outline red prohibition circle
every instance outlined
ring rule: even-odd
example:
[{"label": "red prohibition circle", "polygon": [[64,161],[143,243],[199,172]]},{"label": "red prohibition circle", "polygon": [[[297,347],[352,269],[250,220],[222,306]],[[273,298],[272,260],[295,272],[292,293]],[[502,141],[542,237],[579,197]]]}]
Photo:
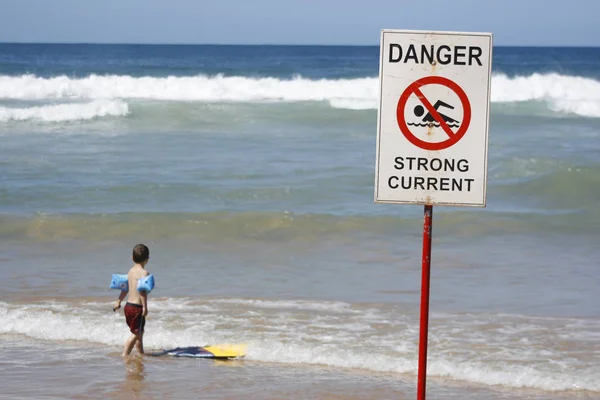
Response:
[{"label": "red prohibition circle", "polygon": [[[422,149],[431,151],[442,150],[450,147],[459,141],[465,134],[469,126],[471,119],[471,108],[469,100],[466,94],[462,88],[452,80],[438,76],[428,76],[415,81],[406,88],[400,97],[398,102],[396,115],[399,128],[408,141]],[[448,139],[440,142],[428,142],[417,138],[407,125],[405,119],[405,109],[408,99],[414,93],[423,104],[427,110],[448,136]],[[430,84],[435,84],[445,86],[455,92],[461,101],[463,109],[463,117],[460,125],[457,131],[453,132],[444,119],[424,96],[420,88]]]}]

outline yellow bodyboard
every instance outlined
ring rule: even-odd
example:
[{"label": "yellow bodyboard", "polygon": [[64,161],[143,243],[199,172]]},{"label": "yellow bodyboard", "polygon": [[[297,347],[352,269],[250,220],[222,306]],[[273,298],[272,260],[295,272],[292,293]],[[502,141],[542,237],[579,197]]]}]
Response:
[{"label": "yellow bodyboard", "polygon": [[247,349],[247,344],[218,344],[216,345],[203,346],[204,350],[208,351],[213,354],[217,358],[226,358],[245,357]]}]

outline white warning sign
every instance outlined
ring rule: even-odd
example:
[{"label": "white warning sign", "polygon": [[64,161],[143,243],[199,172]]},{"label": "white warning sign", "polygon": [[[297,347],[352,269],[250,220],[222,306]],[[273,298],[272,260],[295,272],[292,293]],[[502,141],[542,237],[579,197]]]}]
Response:
[{"label": "white warning sign", "polygon": [[492,47],[492,34],[478,33],[431,32],[384,30],[381,35],[380,84],[380,100],[378,113],[375,203],[402,203],[436,205],[460,205],[485,207]]}]

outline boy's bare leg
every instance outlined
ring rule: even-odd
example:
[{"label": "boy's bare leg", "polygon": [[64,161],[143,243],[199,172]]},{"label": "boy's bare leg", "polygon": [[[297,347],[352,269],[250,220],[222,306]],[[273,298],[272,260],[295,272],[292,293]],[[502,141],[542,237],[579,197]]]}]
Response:
[{"label": "boy's bare leg", "polygon": [[126,356],[130,354],[138,338],[138,336],[134,334],[132,334],[128,339],[125,344],[123,351],[123,356]]},{"label": "boy's bare leg", "polygon": [[139,335],[135,344],[136,344],[136,347],[139,354],[144,354],[143,341],[143,333]]}]

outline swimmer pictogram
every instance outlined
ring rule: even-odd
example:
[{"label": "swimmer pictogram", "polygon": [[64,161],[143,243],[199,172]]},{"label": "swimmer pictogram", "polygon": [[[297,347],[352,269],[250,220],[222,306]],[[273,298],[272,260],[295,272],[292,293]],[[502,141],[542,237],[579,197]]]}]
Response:
[{"label": "swimmer pictogram", "polygon": [[[408,86],[401,95],[397,107],[397,120],[400,130],[411,143],[420,148],[427,150],[442,150],[450,147],[459,141],[467,131],[471,118],[471,108],[469,100],[463,89],[454,82],[447,78],[436,76],[430,76],[419,79]],[[462,118],[458,119],[448,116],[446,110],[454,110],[455,106],[440,99],[436,100],[432,103],[423,93],[421,88],[429,85],[441,85],[453,91],[460,101],[462,110]],[[425,128],[429,133],[432,128],[440,128],[446,133],[447,139],[440,141],[427,141],[419,138]],[[407,122],[405,116],[408,99],[414,95],[420,103],[412,109],[412,114],[419,118],[414,122]]]},{"label": "swimmer pictogram", "polygon": [[[443,107],[451,109],[454,109],[454,107],[440,100],[438,100],[433,106],[434,109],[438,111],[439,115],[445,120],[449,127],[454,128],[458,128],[460,125],[458,121],[440,112],[439,111],[439,107]],[[421,119],[422,123],[407,123],[408,126],[431,127],[431,126],[440,127],[440,123],[436,121],[429,111],[422,120]],[[415,116],[420,117],[424,114],[425,110],[422,105],[417,105],[414,109]]]}]

